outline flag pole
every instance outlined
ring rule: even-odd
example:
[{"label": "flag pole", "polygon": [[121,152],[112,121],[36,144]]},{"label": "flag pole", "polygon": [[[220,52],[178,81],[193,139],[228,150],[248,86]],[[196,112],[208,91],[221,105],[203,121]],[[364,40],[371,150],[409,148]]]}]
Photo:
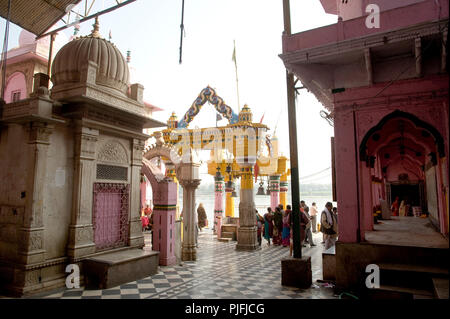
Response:
[{"label": "flag pole", "polygon": [[238,108],[239,113],[240,111],[240,105],[239,92],[238,79],[237,62],[236,58],[236,54],[235,39],[234,41],[234,47],[232,60],[234,61],[235,65],[236,84],[237,90],[237,94]]}]

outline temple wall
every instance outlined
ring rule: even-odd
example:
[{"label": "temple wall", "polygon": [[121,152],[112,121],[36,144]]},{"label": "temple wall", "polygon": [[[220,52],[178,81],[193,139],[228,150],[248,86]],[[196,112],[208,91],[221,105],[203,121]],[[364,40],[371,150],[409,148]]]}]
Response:
[{"label": "temple wall", "polygon": [[31,192],[26,189],[26,180],[28,175],[26,159],[30,156],[27,142],[28,138],[26,129],[23,126],[15,124],[11,124],[0,128],[0,260],[15,261],[18,257],[19,228],[23,226],[25,206],[25,199],[23,195],[27,196]]},{"label": "temple wall", "polygon": [[73,134],[71,129],[64,125],[58,125],[50,137],[50,143],[48,153],[46,184],[44,196],[44,225],[45,229],[44,234],[44,248],[46,251],[45,259],[50,259],[65,256],[68,239],[68,228],[70,224],[72,201],[73,173]]}]

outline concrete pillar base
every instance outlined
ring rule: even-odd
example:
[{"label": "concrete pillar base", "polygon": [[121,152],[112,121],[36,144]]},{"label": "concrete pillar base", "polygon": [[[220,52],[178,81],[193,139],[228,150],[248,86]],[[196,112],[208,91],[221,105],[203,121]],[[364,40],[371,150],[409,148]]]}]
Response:
[{"label": "concrete pillar base", "polygon": [[281,276],[281,284],[285,286],[290,286],[299,288],[304,289],[310,288],[312,281],[311,256],[299,258],[285,258],[281,260],[282,275]]},{"label": "concrete pillar base", "polygon": [[236,250],[245,251],[252,251],[257,250],[261,248],[258,243],[257,240],[257,231],[256,227],[246,227],[242,226],[238,228],[238,232]]},{"label": "concrete pillar base", "polygon": [[182,253],[181,260],[184,261],[196,261],[196,248],[194,247],[183,247],[182,249]]}]

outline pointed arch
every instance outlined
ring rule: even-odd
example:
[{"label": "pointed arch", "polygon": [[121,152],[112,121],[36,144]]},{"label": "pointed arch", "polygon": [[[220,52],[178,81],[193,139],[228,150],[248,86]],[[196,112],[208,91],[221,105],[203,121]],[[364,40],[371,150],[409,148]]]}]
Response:
[{"label": "pointed arch", "polygon": [[369,139],[375,132],[380,131],[387,122],[392,119],[398,118],[402,118],[406,119],[410,121],[418,128],[422,128],[433,136],[439,155],[441,158],[445,156],[445,151],[444,140],[442,136],[436,128],[428,123],[420,119],[414,115],[410,113],[404,112],[399,110],[395,110],[395,111],[389,114],[382,118],[378,124],[370,129],[366,134],[362,140],[359,148],[360,160],[363,161],[367,161],[367,144]]}]

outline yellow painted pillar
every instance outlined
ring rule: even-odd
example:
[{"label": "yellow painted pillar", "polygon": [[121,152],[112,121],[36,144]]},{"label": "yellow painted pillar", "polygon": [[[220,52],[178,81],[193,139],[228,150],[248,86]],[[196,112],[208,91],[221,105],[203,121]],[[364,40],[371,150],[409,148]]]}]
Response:
[{"label": "yellow painted pillar", "polygon": [[287,203],[288,182],[288,175],[289,174],[285,173],[281,175],[280,182],[280,204],[282,204],[285,210]]},{"label": "yellow painted pillar", "polygon": [[[227,188],[227,183],[225,183],[226,200],[225,211],[225,216],[228,217],[234,217],[235,215],[235,207],[234,198],[231,196],[232,194],[233,189],[231,188]],[[231,180],[232,181],[233,181],[231,177],[228,174],[226,177],[227,182]]]}]

